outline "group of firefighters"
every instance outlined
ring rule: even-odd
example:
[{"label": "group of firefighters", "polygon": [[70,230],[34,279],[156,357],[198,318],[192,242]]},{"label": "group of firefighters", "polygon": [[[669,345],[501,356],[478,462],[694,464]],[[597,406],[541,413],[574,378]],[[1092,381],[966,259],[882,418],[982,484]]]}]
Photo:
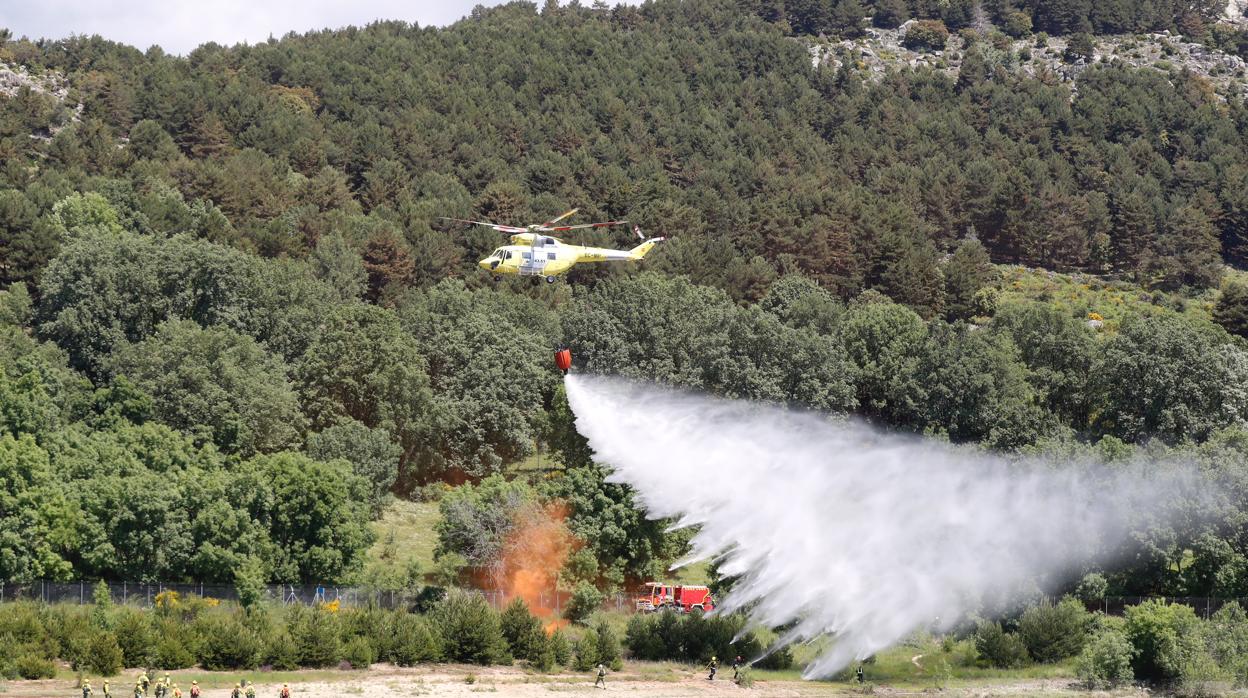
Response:
[{"label": "group of firefighters", "polygon": [[[148,698],[149,688],[154,688],[154,698],[191,698],[200,698],[201,690],[197,681],[192,681],[189,694],[184,694],[176,683],[172,683],[170,675],[166,672],[162,678],[152,682],[145,670],[137,676],[133,692],[133,698]],[[253,683],[248,680],[236,682],[230,698],[256,698],[256,691]],[[82,686],[82,698],[92,698],[94,692],[89,679],[84,679]],[[102,698],[112,698],[109,681],[105,679],[102,686]],[[291,698],[291,692],[287,683],[283,685],[278,698]]]}]

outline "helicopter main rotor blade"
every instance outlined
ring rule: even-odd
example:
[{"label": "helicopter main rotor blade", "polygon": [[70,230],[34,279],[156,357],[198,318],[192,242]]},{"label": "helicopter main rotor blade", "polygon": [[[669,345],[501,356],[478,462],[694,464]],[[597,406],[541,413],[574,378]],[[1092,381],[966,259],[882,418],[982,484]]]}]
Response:
[{"label": "helicopter main rotor blade", "polygon": [[579,208],[574,208],[539,226],[543,229],[547,228],[572,215],[579,211]]},{"label": "helicopter main rotor blade", "polygon": [[557,231],[563,231],[577,229],[594,228],[621,225],[626,225],[629,221],[612,221],[597,223],[582,224],[565,226],[545,227],[540,228],[539,230],[550,232]]},{"label": "helicopter main rotor blade", "polygon": [[445,217],[438,217],[443,220],[458,222],[489,227],[497,231],[512,233],[518,233],[527,232],[526,228],[502,225],[490,222],[475,221],[471,220]]}]

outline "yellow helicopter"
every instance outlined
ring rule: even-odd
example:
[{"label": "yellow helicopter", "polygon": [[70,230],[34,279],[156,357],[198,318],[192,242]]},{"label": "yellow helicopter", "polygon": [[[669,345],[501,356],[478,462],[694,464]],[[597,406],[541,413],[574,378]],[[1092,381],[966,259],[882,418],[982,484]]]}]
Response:
[{"label": "yellow helicopter", "polygon": [[574,208],[543,224],[533,224],[523,227],[503,225],[495,223],[443,217],[442,220],[485,226],[497,231],[511,233],[511,244],[498,248],[477,264],[497,277],[506,274],[543,277],[550,284],[578,263],[619,261],[639,261],[665,237],[646,238],[635,224],[632,230],[643,242],[630,250],[619,250],[584,246],[565,243],[547,233],[580,229],[627,225],[628,221],[612,221],[573,225],[556,225],[574,214],[580,209]]}]

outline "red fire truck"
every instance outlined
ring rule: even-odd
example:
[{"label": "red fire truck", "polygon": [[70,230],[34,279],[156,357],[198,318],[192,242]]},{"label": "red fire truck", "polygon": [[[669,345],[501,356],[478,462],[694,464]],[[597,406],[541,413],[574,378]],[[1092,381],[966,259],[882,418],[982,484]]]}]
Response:
[{"label": "red fire truck", "polygon": [[650,612],[664,610],[672,610],[678,612],[689,612],[694,610],[709,611],[714,610],[714,599],[708,587],[703,585],[673,585],[656,582],[648,582],[643,588],[636,601],[636,610],[644,612]]}]

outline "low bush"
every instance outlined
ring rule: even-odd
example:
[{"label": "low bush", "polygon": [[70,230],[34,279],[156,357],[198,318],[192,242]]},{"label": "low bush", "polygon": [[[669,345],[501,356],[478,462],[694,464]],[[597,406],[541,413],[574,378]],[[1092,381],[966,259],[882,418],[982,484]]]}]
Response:
[{"label": "low bush", "polygon": [[367,669],[376,659],[374,650],[367,637],[357,636],[346,642],[342,649],[342,659],[349,663],[353,669]]},{"label": "low bush", "polygon": [[436,630],[425,617],[404,613],[396,613],[389,624],[393,639],[388,656],[391,661],[400,666],[410,666],[423,662],[439,661],[442,656],[442,649],[439,635]]},{"label": "low bush", "polygon": [[1076,674],[1088,689],[1107,689],[1119,686],[1132,681],[1133,673],[1131,664],[1136,651],[1125,635],[1118,629],[1106,628],[1095,634],[1083,649],[1076,662]]},{"label": "low bush", "polygon": [[0,678],[7,680],[12,680],[18,677],[17,671],[15,663],[17,658],[17,648],[16,643],[11,634],[0,635]]},{"label": "low bush", "polygon": [[978,656],[990,666],[998,668],[1017,668],[1026,664],[1028,656],[1026,646],[1018,635],[1004,631],[1000,623],[984,621],[978,626],[975,636],[975,645]]},{"label": "low bush", "polygon": [[193,625],[200,639],[197,649],[197,660],[203,668],[213,671],[239,669],[253,669],[257,667],[263,650],[262,643],[252,630],[239,621],[236,615],[210,614],[197,619]]},{"label": "low bush", "polygon": [[[746,620],[738,614],[706,617],[699,613],[683,614],[664,612],[652,614],[638,614],[631,618],[626,630],[625,643],[634,658],[650,660],[669,660],[699,663],[707,662],[712,655],[724,658],[739,655],[750,660],[763,654],[764,648],[753,632],[742,632]],[[788,668],[792,663],[792,654],[786,649],[780,649],[760,661],[760,666],[767,668]]]},{"label": "low bush", "polygon": [[335,614],[322,608],[294,607],[287,619],[287,628],[298,650],[298,662],[301,667],[321,668],[330,667],[342,660],[339,624]]},{"label": "low bush", "polygon": [[157,643],[150,659],[155,668],[165,670],[175,670],[188,668],[193,666],[196,660],[193,652],[187,646],[180,634],[171,634],[163,636]]},{"label": "low bush", "polygon": [[29,680],[54,678],[56,674],[56,666],[53,661],[33,653],[21,654],[15,661],[14,665],[17,675],[21,678]]},{"label": "low bush", "polygon": [[597,662],[607,665],[614,671],[622,670],[622,660],[620,643],[614,632],[606,621],[600,621],[595,628],[597,639],[596,648]]},{"label": "low bush", "polygon": [[149,615],[138,609],[130,607],[120,607],[114,611],[112,623],[123,657],[123,664],[127,667],[146,666],[151,659],[155,648],[155,644]]},{"label": "low bush", "polygon": [[596,632],[591,629],[586,632],[575,642],[573,652],[573,668],[578,671],[588,671],[598,665],[598,637]]},{"label": "low bush", "polygon": [[276,670],[285,671],[293,670],[299,668],[299,648],[295,641],[287,631],[274,634],[266,644],[263,654],[263,663]]},{"label": "low bush", "polygon": [[1022,615],[1019,622],[1019,635],[1033,660],[1043,663],[1053,663],[1079,654],[1087,638],[1091,617],[1081,602],[1068,597],[1057,604],[1046,602],[1028,609]]},{"label": "low bush", "polygon": [[1152,680],[1173,680],[1182,678],[1184,667],[1191,665],[1202,651],[1201,622],[1190,607],[1178,604],[1170,604],[1162,600],[1151,600],[1126,609],[1124,632],[1135,651],[1132,666],[1136,678]]},{"label": "low bush", "polygon": [[498,615],[480,594],[454,590],[438,605],[430,615],[443,641],[443,654],[450,661],[475,664],[510,663],[510,658],[507,643],[500,629]]},{"label": "low bush", "polygon": [[568,666],[572,658],[572,646],[568,639],[566,634],[561,630],[556,630],[549,638],[549,646],[556,664],[562,666]]},{"label": "low bush", "polygon": [[916,51],[938,51],[945,49],[949,36],[949,31],[941,20],[918,20],[911,24],[904,35],[903,44],[906,48]]},{"label": "low bush", "polygon": [[536,661],[537,656],[547,645],[545,633],[539,620],[531,614],[527,605],[522,598],[515,598],[500,615],[500,629],[509,646],[511,653],[515,658]]},{"label": "low bush", "polygon": [[116,637],[112,632],[104,631],[97,631],[89,642],[84,658],[83,665],[87,670],[96,675],[107,677],[116,675],[122,667],[123,661],[123,655]]}]

